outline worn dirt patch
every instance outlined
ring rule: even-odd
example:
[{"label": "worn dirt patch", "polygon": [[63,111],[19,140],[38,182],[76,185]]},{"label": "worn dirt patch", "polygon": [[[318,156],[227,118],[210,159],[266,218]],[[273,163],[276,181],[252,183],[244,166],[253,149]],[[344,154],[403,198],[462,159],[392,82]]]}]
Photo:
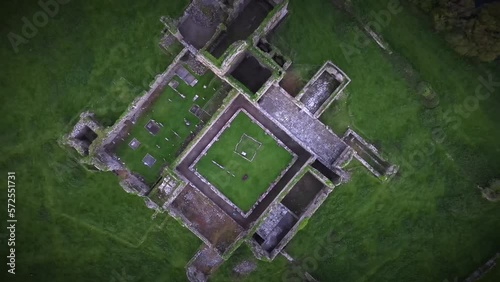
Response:
[{"label": "worn dirt patch", "polygon": [[295,97],[299,94],[300,90],[302,90],[306,83],[300,76],[297,72],[296,72],[292,70],[291,71],[287,71],[284,77],[280,82],[279,85],[289,94],[294,97]]},{"label": "worn dirt patch", "polygon": [[172,203],[172,208],[192,223],[192,227],[196,229],[201,234],[221,253],[224,253],[231,244],[234,243],[238,236],[244,230],[238,224],[221,209],[202,193],[197,189],[188,185],[184,189]]}]

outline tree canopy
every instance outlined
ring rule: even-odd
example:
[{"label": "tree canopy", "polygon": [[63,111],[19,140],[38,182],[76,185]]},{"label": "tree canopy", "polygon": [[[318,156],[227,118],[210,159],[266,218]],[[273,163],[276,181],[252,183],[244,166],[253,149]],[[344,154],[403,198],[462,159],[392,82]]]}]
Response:
[{"label": "tree canopy", "polygon": [[440,32],[444,33],[446,39],[457,53],[462,55],[472,57],[477,57],[482,61],[490,62],[496,60],[500,55],[500,1],[489,1],[485,0],[481,1],[467,0],[410,0],[423,10],[432,14],[435,29]]}]

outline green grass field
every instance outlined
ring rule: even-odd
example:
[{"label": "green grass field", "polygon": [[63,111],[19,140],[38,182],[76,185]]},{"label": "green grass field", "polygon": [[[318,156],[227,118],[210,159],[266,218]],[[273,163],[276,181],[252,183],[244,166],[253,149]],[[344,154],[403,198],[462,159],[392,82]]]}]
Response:
[{"label": "green grass field", "polygon": [[[116,153],[130,170],[141,175],[149,184],[153,184],[159,176],[161,172],[161,168],[172,163],[185,145],[187,138],[195,133],[195,127],[202,122],[193,114],[189,110],[194,105],[199,105],[202,109],[222,84],[221,80],[211,72],[209,71],[201,77],[197,77],[198,83],[193,87],[188,85],[176,76],[174,79],[178,81],[179,85],[176,90],[168,86],[146,113],[141,116],[132,129],[129,136],[123,140],[118,147]],[[151,120],[154,120],[159,123],[164,125],[156,135],[152,135],[144,126]],[[156,163],[150,168],[142,163],[142,159],[148,153],[156,159]],[[127,145],[135,137],[141,144],[137,149],[133,150]],[[189,122],[189,126],[185,125],[185,120]],[[198,98],[194,102],[193,100],[197,94]]]},{"label": "green grass field", "polygon": [[[447,112],[461,107],[479,84],[478,75],[490,72],[496,82],[500,76],[498,63],[482,64],[458,56],[432,28],[430,16],[405,5],[402,12],[393,16],[381,33],[394,52],[394,56],[387,55],[373,42],[359,48],[359,53],[346,59],[339,44],[358,45],[360,29],[350,16],[334,7],[331,0],[291,1],[289,15],[271,41],[291,57],[302,74],[312,76],[326,60],[331,60],[350,76],[352,82],[347,88],[347,102],[337,116],[329,110],[321,118],[335,130],[342,131],[347,123],[376,145],[390,162],[401,165],[416,152],[428,152],[431,145],[437,149],[413,169],[406,167],[388,183],[380,183],[361,166],[351,166],[352,181],[336,189],[285,250],[296,259],[292,265],[280,256],[273,263],[259,262],[257,270],[248,276],[238,278],[231,268],[244,259],[252,259],[252,255],[244,244],[214,275],[213,281],[283,281],[283,277],[295,278],[306,270],[320,281],[406,281],[461,281],[500,249],[500,206],[483,200],[476,186],[498,176],[500,170],[499,125],[500,91],[496,87],[487,101],[482,101],[476,111],[455,115],[454,125],[447,122]],[[57,146],[57,139],[69,130],[82,110],[92,110],[105,125],[112,125],[125,109],[172,60],[174,56],[162,52],[157,45],[162,25],[158,20],[161,15],[180,16],[188,1],[71,1],[15,53],[7,39],[8,32],[22,33],[22,17],[31,18],[40,8],[33,0],[2,2],[0,107],[3,114],[0,120],[0,172],[15,171],[17,176],[16,276],[7,276],[5,262],[0,267],[0,281],[130,281],[186,281],[184,267],[201,243],[192,233],[164,214],[152,219],[153,211],[147,209],[142,199],[124,192],[118,185],[116,176],[110,173],[90,173],[78,165],[75,154]],[[407,78],[402,61],[410,64],[420,78],[429,82],[439,95],[440,106],[433,110],[427,110],[415,93],[413,82]],[[370,12],[386,9],[389,1],[383,0],[352,1],[355,13],[361,18],[370,19]],[[6,251],[6,222],[0,223],[0,249],[3,257]],[[434,142],[431,130],[442,126],[447,136],[444,142]],[[497,267],[484,281],[498,281],[500,274]],[[6,203],[6,193],[0,193],[0,203]],[[1,208],[0,218],[6,218],[6,209]],[[333,240],[326,240],[330,231],[335,233]]]},{"label": "green grass field", "polygon": [[244,134],[240,137],[240,141],[236,144],[234,152],[238,154],[249,161],[252,161],[262,145],[259,141],[245,134]]},{"label": "green grass field", "polygon": [[[354,169],[351,182],[336,189],[304,228],[288,245],[287,250],[296,260],[296,268],[289,270],[276,269],[274,278],[295,277],[300,270],[312,273],[318,280],[367,281],[441,281],[465,278],[494,254],[499,249],[500,205],[483,200],[476,186],[498,176],[500,170],[499,117],[495,112],[500,105],[500,89],[496,86],[489,100],[481,102],[478,108],[465,116],[453,114],[457,126],[447,123],[446,112],[462,106],[466,98],[472,95],[479,84],[478,76],[488,71],[497,79],[500,73],[498,67],[493,64],[481,64],[460,57],[449,48],[441,37],[432,30],[427,16],[409,6],[404,6],[402,12],[393,17],[381,34],[395,52],[393,56],[386,55],[372,40],[365,46],[357,47],[366,37],[357,24],[348,14],[335,8],[330,1],[311,1],[304,3],[292,0],[290,8],[292,14],[276,33],[272,41],[292,56],[296,64],[314,69],[324,61],[330,59],[349,75],[352,81],[346,90],[348,96],[338,106],[334,105],[320,118],[339,134],[349,125],[376,145],[390,162],[402,165],[400,173],[388,183],[377,182],[362,166]],[[404,65],[412,65],[419,78],[430,82],[440,97],[440,107],[429,111],[416,94],[414,82],[408,78]],[[355,13],[365,21],[372,20],[372,13],[387,9],[388,1],[353,1]],[[325,256],[313,255],[317,245],[325,240],[331,230],[336,234],[334,242],[324,246]],[[432,154],[424,153],[424,160],[413,167],[403,166],[417,152],[426,152],[434,146],[435,150]],[[432,129],[442,127],[446,134],[444,143],[432,140]],[[356,47],[360,52],[348,57],[343,55],[341,44]]]},{"label": "green grass field", "polygon": [[[188,1],[152,1],[145,3],[130,1],[72,1],[61,7],[58,14],[32,38],[15,53],[7,39],[7,32],[22,34],[22,17],[30,18],[41,9],[34,1],[2,2],[2,22],[0,46],[0,56],[2,63],[0,70],[0,108],[4,114],[0,121],[0,172],[3,177],[9,171],[15,171],[17,176],[16,213],[18,224],[16,230],[16,276],[7,275],[6,254],[6,220],[0,223],[0,252],[4,258],[0,269],[0,281],[122,281],[133,276],[132,281],[186,281],[184,267],[201,243],[198,238],[167,215],[161,214],[152,220],[153,211],[146,208],[141,198],[126,193],[118,184],[116,176],[110,173],[89,173],[77,163],[76,154],[58,146],[57,139],[69,131],[81,111],[92,110],[105,125],[112,125],[132,101],[146,89],[156,74],[162,72],[173,59],[173,55],[164,53],[157,47],[163,25],[158,21],[161,15],[180,16]],[[0,203],[6,203],[7,193],[0,193]],[[1,208],[0,217],[5,220],[7,209]]]},{"label": "green grass field", "polygon": [[[277,179],[280,174],[289,164],[293,158],[289,152],[282,147],[257,124],[256,124],[244,113],[240,111],[234,119],[229,127],[220,135],[219,140],[214,143],[196,165],[195,169],[237,206],[244,211],[248,211],[256,202],[260,195],[264,193],[269,187],[271,183]],[[244,146],[240,148],[248,151],[248,157],[250,154],[250,150],[256,150],[255,156],[251,162],[248,158],[244,158],[239,152],[235,152],[236,146],[239,144]],[[261,146],[254,146],[257,144],[247,137],[250,137],[261,143]],[[225,171],[212,162],[213,161],[223,166]],[[242,138],[244,143],[239,143]],[[243,179],[245,175],[247,178]]]}]

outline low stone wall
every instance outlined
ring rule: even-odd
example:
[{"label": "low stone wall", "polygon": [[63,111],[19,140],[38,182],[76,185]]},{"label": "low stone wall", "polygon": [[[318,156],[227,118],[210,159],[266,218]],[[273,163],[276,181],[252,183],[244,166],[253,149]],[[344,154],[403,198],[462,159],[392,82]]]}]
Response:
[{"label": "low stone wall", "polygon": [[88,155],[88,151],[91,144],[87,144],[81,140],[80,141],[77,137],[85,132],[87,127],[94,132],[97,136],[101,135],[103,131],[103,127],[96,121],[94,113],[90,112],[84,112],[80,114],[80,118],[73,128],[71,132],[67,135],[63,137],[63,143],[70,146],[76,150],[79,154],[83,156]]},{"label": "low stone wall", "polygon": [[196,58],[202,63],[213,71],[217,75],[228,83],[231,84],[226,78],[226,74],[231,70],[234,64],[239,62],[239,60],[245,53],[249,45],[246,41],[237,41],[230,46],[226,52],[222,57],[226,57],[225,58],[219,67],[215,62],[202,52],[196,52]]},{"label": "low stone wall", "polygon": [[384,41],[382,37],[373,31],[369,26],[370,25],[365,25],[364,28],[366,32],[377,44],[379,47],[385,51],[390,55],[392,54],[392,50],[390,49],[389,44],[385,41]]},{"label": "low stone wall", "polygon": [[219,119],[221,115],[223,115],[238,95],[237,91],[231,91],[228,95],[224,100],[223,105],[219,109],[212,117],[208,123],[204,125],[203,129],[198,133],[194,140],[192,140],[188,146],[183,152],[173,163],[171,167],[175,167],[182,162],[189,153],[193,147],[197,145],[214,123]]},{"label": "low stone wall", "polygon": [[301,168],[295,176],[278,195],[273,201],[260,216],[248,229],[249,238],[247,238],[247,242],[249,245],[256,258],[266,261],[270,261],[275,258],[271,259],[270,254],[266,251],[251,237],[274,209],[279,205],[280,205],[282,200],[295,185],[302,177],[306,173],[309,171],[308,167],[313,161],[314,163],[315,158],[311,157]]},{"label": "low stone wall", "polygon": [[337,167],[342,168],[352,160],[354,153],[354,152],[351,147],[346,147],[345,149],[340,156],[333,164],[334,167]]},{"label": "low stone wall", "polygon": [[282,3],[277,5],[274,9],[271,15],[270,15],[265,19],[263,24],[255,31],[253,37],[252,35],[252,39],[254,46],[258,42],[260,38],[264,37],[277,26],[280,21],[288,14],[288,6],[289,0],[284,0]]},{"label": "low stone wall", "polygon": [[154,96],[159,88],[165,87],[168,83],[175,75],[175,71],[181,58],[186,54],[187,50],[184,48],[164,72],[156,76],[150,85],[150,89],[142,96],[133,102],[122,117],[110,128],[106,137],[102,142],[102,146],[106,146],[114,141],[122,130],[126,125],[126,122],[130,122],[135,123],[140,116],[146,111]]},{"label": "low stone wall", "polygon": [[[206,184],[221,198],[229,205],[240,213],[243,217],[247,218],[255,209],[258,204],[263,200],[274,186],[293,165],[298,158],[298,156],[280,140],[271,132],[258,121],[244,109],[238,109],[231,117],[219,131],[217,134],[203,150],[197,157],[194,162],[190,164],[189,169],[199,178]],[[270,136],[282,147],[288,151],[293,157],[292,161],[290,162],[284,170],[282,170],[278,178],[273,181],[267,189],[257,200],[250,210],[245,212],[238,207],[207,180],[199,173],[196,171],[195,167],[201,158],[205,156],[208,151],[212,146],[219,138],[227,128],[231,126],[231,124],[236,117],[242,112],[246,114],[249,118]]]},{"label": "low stone wall", "polygon": [[483,265],[477,269],[477,270],[464,280],[464,282],[473,282],[478,280],[482,277],[488,272],[496,266],[496,260],[500,259],[500,253],[496,253],[494,256]]},{"label": "low stone wall", "polygon": [[234,46],[229,47],[229,48],[227,52],[229,53],[222,56],[226,55],[227,56],[224,60],[221,65],[220,71],[223,76],[228,75],[243,59],[249,46],[247,42],[245,41],[238,41],[234,43],[236,48],[235,49],[231,48]]},{"label": "low stone wall", "polygon": [[253,254],[257,259],[264,261],[270,261],[269,257],[269,253],[262,248],[253,238],[249,238],[248,240],[247,238],[247,243]]},{"label": "low stone wall", "polygon": [[210,247],[204,244],[203,244],[192,258],[186,265],[186,274],[189,281],[194,282],[198,282],[207,281],[209,275],[219,267],[224,261],[222,257],[214,250]]},{"label": "low stone wall", "polygon": [[274,259],[281,251],[291,240],[296,234],[298,232],[302,222],[306,219],[310,218],[316,211],[326,199],[333,190],[327,187],[321,190],[317,195],[313,201],[309,206],[306,212],[300,217],[298,221],[294,226],[280,242],[272,252],[270,256],[271,259]]},{"label": "low stone wall", "polygon": [[309,167],[309,172],[327,187],[331,189],[333,189],[338,185],[331,181],[325,176],[320,172],[312,167]]},{"label": "low stone wall", "polygon": [[[387,180],[398,172],[398,167],[394,165],[389,165],[383,176],[365,160],[353,149],[353,156],[359,161],[374,175],[379,178],[383,178]],[[366,149],[370,151],[378,158],[384,162],[387,162],[382,157],[375,146],[366,142],[363,138],[350,128],[348,128],[344,135],[342,139],[345,140],[351,136],[363,145]],[[382,165],[384,164],[379,164]]]},{"label": "low stone wall", "polygon": [[295,98],[297,101],[301,101],[304,95],[319,78],[325,72],[335,77],[336,80],[340,82],[340,84],[329,96],[315,112],[311,113],[314,118],[319,118],[322,114],[339,96],[351,81],[349,77],[338,67],[330,61],[326,61],[324,64],[308,82]]},{"label": "low stone wall", "polygon": [[200,239],[204,243],[210,247],[210,248],[215,249],[213,245],[209,242],[209,240],[202,235],[196,228],[194,228],[192,224],[185,216],[171,208],[168,208],[167,211],[169,215],[175,218],[179,221],[181,225],[188,229]]}]

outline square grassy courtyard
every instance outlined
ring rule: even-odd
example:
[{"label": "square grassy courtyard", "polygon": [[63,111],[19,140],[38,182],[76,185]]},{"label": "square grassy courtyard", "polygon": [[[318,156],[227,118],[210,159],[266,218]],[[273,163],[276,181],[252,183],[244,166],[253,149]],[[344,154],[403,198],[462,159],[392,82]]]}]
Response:
[{"label": "square grassy courtyard", "polygon": [[[203,124],[200,119],[189,111],[195,104],[201,108],[214,103],[214,95],[222,86],[222,81],[209,70],[204,76],[196,76],[198,83],[192,87],[176,76],[172,79],[180,84],[174,89],[168,85],[151,106],[138,120],[131,129],[128,136],[121,141],[116,150],[116,154],[131,171],[140,175],[150,185],[154,183],[161,174],[162,168],[172,163],[196,132],[196,126]],[[159,127],[157,134],[152,134],[145,126],[153,120]],[[156,160],[152,166],[148,166],[143,163],[143,159],[148,154]],[[135,139],[140,143],[135,149],[129,143]]]},{"label": "square grassy courtyard", "polygon": [[245,212],[251,209],[261,195],[266,192],[272,182],[276,180],[284,169],[288,166],[293,159],[292,155],[269,135],[245,113],[240,111],[226,130],[220,135],[218,140],[209,148],[206,154],[195,165],[195,169],[207,180],[237,206]]}]

